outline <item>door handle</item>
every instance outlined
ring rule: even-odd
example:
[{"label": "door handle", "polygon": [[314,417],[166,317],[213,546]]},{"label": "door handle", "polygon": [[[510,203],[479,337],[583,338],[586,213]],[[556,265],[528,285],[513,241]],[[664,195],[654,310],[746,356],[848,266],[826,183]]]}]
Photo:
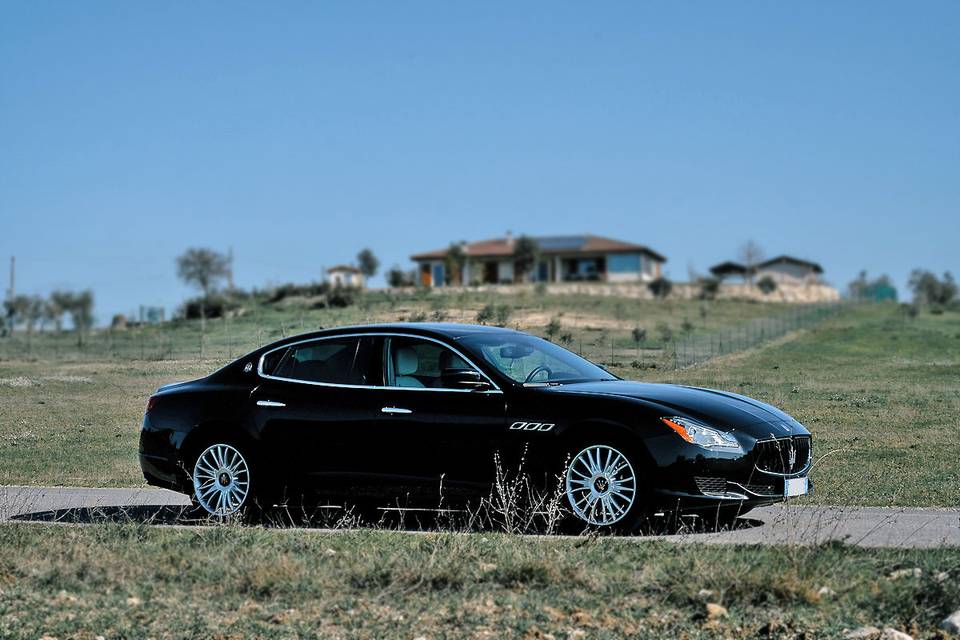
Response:
[{"label": "door handle", "polygon": [[256,404],[262,407],[274,407],[278,408],[286,406],[285,403],[268,400],[258,400]]},{"label": "door handle", "polygon": [[414,412],[408,409],[395,407],[383,407],[381,410],[382,413],[387,414],[397,414],[404,415],[411,414]]}]

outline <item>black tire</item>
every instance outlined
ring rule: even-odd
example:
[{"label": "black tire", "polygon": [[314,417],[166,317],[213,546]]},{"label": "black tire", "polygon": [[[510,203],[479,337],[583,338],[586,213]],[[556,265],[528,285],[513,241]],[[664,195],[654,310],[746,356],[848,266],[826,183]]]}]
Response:
[{"label": "black tire", "polygon": [[[643,473],[642,458],[633,446],[618,439],[601,437],[594,439],[578,440],[567,447],[564,457],[562,477],[563,507],[568,510],[567,527],[573,531],[588,531],[600,533],[627,534],[635,533],[646,520],[650,512],[647,488]],[[592,474],[593,479],[589,480],[581,476],[588,471],[584,464],[584,457],[599,461],[598,473]],[[627,466],[621,472],[611,475],[624,461]],[[629,476],[633,478],[632,483],[625,482]],[[593,495],[599,498],[590,503]],[[616,507],[615,511],[610,511],[612,505]],[[625,490],[632,487],[632,492]]]},{"label": "black tire", "polygon": [[[243,522],[260,522],[265,511],[269,506],[269,493],[259,478],[255,458],[247,444],[234,438],[212,437],[195,447],[189,459],[188,473],[190,478],[191,500],[195,517],[227,519],[236,518]],[[197,486],[205,481],[208,486],[214,474],[211,469],[218,467],[219,476],[229,483],[213,485],[210,493],[198,495]],[[223,464],[215,463],[220,459],[224,460]]]}]

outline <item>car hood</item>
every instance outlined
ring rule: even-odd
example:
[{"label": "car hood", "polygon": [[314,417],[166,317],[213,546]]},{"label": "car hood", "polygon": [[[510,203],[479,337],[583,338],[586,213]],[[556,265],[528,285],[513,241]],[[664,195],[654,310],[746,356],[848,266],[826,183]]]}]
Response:
[{"label": "car hood", "polygon": [[665,415],[685,416],[701,420],[712,426],[730,431],[741,430],[759,438],[763,437],[808,434],[807,430],[791,416],[777,408],[745,396],[723,391],[678,385],[645,383],[619,380],[558,385],[546,388],[550,393],[603,395],[635,399],[662,409]]}]

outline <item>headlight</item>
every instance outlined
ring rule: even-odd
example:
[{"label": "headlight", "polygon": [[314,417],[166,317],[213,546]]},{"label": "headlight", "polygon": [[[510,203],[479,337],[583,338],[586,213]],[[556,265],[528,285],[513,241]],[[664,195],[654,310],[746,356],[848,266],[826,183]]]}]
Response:
[{"label": "headlight", "polygon": [[710,449],[718,449],[734,451],[744,451],[738,441],[729,433],[708,427],[697,421],[687,418],[673,416],[661,418],[662,422],[672,429],[686,441]]}]

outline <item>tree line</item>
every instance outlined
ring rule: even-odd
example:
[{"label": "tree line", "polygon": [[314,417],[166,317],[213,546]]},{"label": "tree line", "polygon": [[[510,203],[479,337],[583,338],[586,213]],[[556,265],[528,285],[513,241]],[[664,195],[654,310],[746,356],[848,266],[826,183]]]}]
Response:
[{"label": "tree line", "polygon": [[93,325],[94,294],[90,289],[81,291],[55,290],[46,297],[38,295],[18,295],[4,301],[3,335],[8,335],[18,328],[24,329],[30,335],[38,329],[42,332],[50,325],[58,333],[62,331],[64,318],[69,317],[74,331],[77,335],[78,344],[82,345],[83,337]]},{"label": "tree line", "polygon": [[[198,289],[199,296],[186,301],[181,309],[181,316],[188,318],[205,318],[219,317],[241,300],[257,295],[256,291],[249,293],[232,285],[232,259],[225,254],[209,248],[196,247],[188,249],[176,258],[176,274],[184,284]],[[352,300],[352,295],[345,291],[334,292],[327,282],[313,285],[299,285],[289,284],[276,287],[269,300],[276,301],[288,295],[303,293],[328,296],[333,306],[344,306]],[[371,249],[363,248],[356,256],[357,269],[367,278],[373,277],[378,271],[380,262]],[[225,280],[228,286],[223,287]]]}]

